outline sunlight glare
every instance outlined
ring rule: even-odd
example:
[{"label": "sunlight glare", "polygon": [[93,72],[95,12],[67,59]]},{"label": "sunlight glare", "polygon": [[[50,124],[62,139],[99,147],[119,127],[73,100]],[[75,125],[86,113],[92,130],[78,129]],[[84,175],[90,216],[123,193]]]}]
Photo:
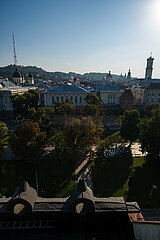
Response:
[{"label": "sunlight glare", "polygon": [[150,22],[152,26],[154,29],[155,30],[160,30],[160,0],[155,0],[150,2],[148,10],[149,10]]}]

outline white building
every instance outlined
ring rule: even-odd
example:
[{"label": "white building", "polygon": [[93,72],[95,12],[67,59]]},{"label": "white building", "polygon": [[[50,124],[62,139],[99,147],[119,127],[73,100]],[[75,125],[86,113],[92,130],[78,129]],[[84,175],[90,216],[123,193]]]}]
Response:
[{"label": "white building", "polygon": [[9,111],[13,111],[12,101],[11,100],[11,96],[15,95],[16,94],[23,94],[28,91],[32,89],[36,89],[33,87],[11,87],[9,88],[0,88],[0,112]]},{"label": "white building", "polygon": [[158,103],[160,106],[160,83],[150,83],[144,90],[143,103],[143,107],[146,108],[147,106],[148,105],[152,103]]},{"label": "white building", "polygon": [[55,87],[50,87],[40,92],[39,93],[39,98],[40,104],[41,104],[46,107],[50,107],[54,106],[56,101],[65,101],[66,99],[70,99],[73,103],[74,105],[78,107],[82,107],[86,105],[85,98],[88,93],[90,93],[91,92],[86,89],[75,85],[61,85],[63,86]]},{"label": "white building", "polygon": [[149,104],[154,103],[159,104],[160,106],[160,82],[151,82],[145,87],[136,87],[131,89],[133,94],[135,98],[136,103],[144,108],[146,108]]},{"label": "white building", "polygon": [[123,92],[119,87],[112,85],[95,85],[94,87],[96,93],[97,91],[97,96],[101,99],[104,105],[117,105],[121,104],[119,102],[119,98],[122,94]]}]

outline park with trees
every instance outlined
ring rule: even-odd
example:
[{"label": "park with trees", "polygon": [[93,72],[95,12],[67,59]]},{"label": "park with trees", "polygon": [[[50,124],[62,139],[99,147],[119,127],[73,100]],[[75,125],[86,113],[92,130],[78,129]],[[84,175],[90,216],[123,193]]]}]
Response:
[{"label": "park with trees", "polygon": [[[42,191],[45,197],[53,194],[57,196],[68,196],[74,185],[74,177],[75,157],[78,153],[83,152],[90,151],[93,145],[96,145],[97,150],[92,167],[92,172],[95,191],[97,196],[103,195],[106,190],[110,196],[124,196],[126,200],[131,200],[135,197],[139,200],[141,204],[147,207],[150,206],[150,199],[146,195],[146,203],[138,187],[138,184],[145,188],[143,181],[143,177],[149,186],[146,191],[147,193],[151,187],[151,179],[146,177],[150,175],[156,184],[160,184],[158,176],[158,171],[160,164],[160,147],[159,143],[160,137],[160,110],[159,106],[149,106],[144,115],[140,114],[138,110],[124,111],[120,118],[120,130],[102,129],[102,121],[106,112],[97,96],[89,96],[86,100],[87,104],[84,109],[75,108],[72,102],[68,98],[66,101],[56,102],[53,108],[38,106],[35,100],[35,94],[30,93],[26,100],[25,105],[21,104],[21,121],[19,121],[17,131],[9,133],[5,123],[0,123],[0,150],[1,157],[9,144],[16,156],[20,159],[19,164],[15,161],[9,163],[3,162],[1,166],[2,182],[8,174],[16,186],[16,182],[12,177],[17,175],[19,171],[19,165],[24,171],[24,175],[29,176],[32,180],[34,185],[35,177],[35,172],[39,172],[40,183],[46,187]],[[123,143],[128,142],[131,144],[135,141],[141,142],[141,147],[143,152],[147,152],[147,157],[137,158],[128,157],[118,158],[114,158],[104,157],[104,150],[110,151],[112,143]],[[54,154],[46,159],[41,159],[44,152],[44,146],[52,146]],[[130,177],[134,178],[134,185],[131,192],[129,188]],[[8,195],[10,191],[8,188],[1,190],[4,194]],[[53,185],[47,184],[45,179],[52,179]],[[15,97],[15,106],[18,100],[18,107],[22,100],[20,97],[19,100]],[[157,204],[156,199],[153,206]]]}]

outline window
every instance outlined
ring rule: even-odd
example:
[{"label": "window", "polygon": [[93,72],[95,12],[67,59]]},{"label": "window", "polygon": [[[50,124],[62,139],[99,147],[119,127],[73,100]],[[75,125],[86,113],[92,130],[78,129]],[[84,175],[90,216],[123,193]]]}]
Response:
[{"label": "window", "polygon": [[80,96],[80,102],[82,105],[82,96]]},{"label": "window", "polygon": [[70,100],[71,98],[71,101],[73,101],[73,97],[71,96]]},{"label": "window", "polygon": [[148,96],[150,96],[150,93],[148,93]]},{"label": "window", "polygon": [[52,104],[54,104],[54,95],[52,98]]},{"label": "window", "polygon": [[152,93],[152,96],[154,96],[154,93]]},{"label": "window", "polygon": [[58,96],[56,97],[57,101],[59,101],[59,97]]},{"label": "window", "polygon": [[75,96],[75,103],[77,103],[77,96]]},{"label": "window", "polygon": [[61,101],[63,101],[63,95],[61,98]]}]

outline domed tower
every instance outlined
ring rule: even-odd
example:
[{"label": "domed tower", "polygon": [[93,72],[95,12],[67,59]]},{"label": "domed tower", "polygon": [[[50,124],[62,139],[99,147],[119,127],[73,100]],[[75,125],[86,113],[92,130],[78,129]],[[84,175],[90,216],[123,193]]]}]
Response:
[{"label": "domed tower", "polygon": [[34,85],[34,79],[32,74],[30,73],[29,72],[27,79],[26,78],[26,83],[29,85]]},{"label": "domed tower", "polygon": [[13,81],[16,85],[20,85],[23,84],[24,80],[24,78],[20,71],[18,71],[17,67],[15,71],[13,74]]},{"label": "domed tower", "polygon": [[127,76],[127,79],[131,79],[131,73],[130,68]]},{"label": "domed tower", "polygon": [[112,77],[111,72],[110,70],[108,74],[107,75],[107,79],[106,77],[107,81],[112,82]]}]

